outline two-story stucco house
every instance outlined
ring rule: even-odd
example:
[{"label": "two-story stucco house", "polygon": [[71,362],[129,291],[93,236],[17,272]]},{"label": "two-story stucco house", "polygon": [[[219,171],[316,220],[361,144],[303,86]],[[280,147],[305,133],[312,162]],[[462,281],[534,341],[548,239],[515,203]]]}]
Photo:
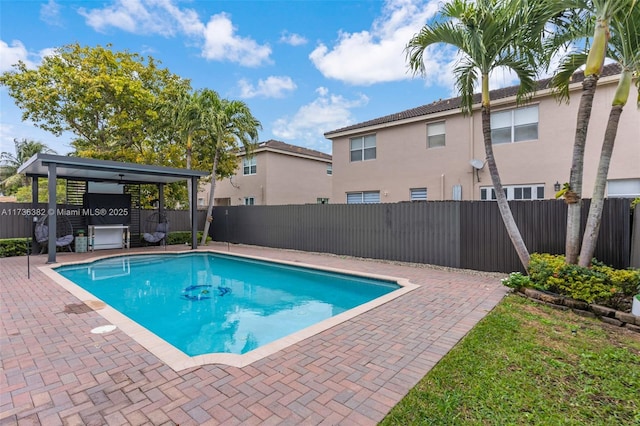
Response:
[{"label": "two-story stucco house", "polygon": [[[328,203],[332,193],[332,157],[328,154],[274,140],[259,143],[249,157],[243,152],[239,153],[240,160],[237,173],[232,177],[216,182],[214,197],[214,205],[275,205],[321,203]],[[211,185],[207,184],[198,192],[198,204],[201,209],[208,204]]]},{"label": "two-story stucco house", "polygon": [[[463,116],[460,110],[460,98],[447,99],[328,132],[324,135],[333,142],[333,182],[332,203],[393,202],[416,200],[489,200],[495,197],[485,160],[479,94],[471,116]],[[527,105],[516,106],[515,97],[517,86],[492,91],[492,130],[494,155],[509,199],[553,199],[558,186],[569,180],[577,111],[580,100],[582,73],[574,75],[570,103],[558,103],[548,87],[549,80],[540,81],[536,95]],[[632,96],[621,117],[608,177],[607,196],[640,196],[640,118]],[[598,83],[588,135],[585,157],[583,197],[591,198],[603,138],[611,104],[618,78],[616,65],[608,65]]]}]

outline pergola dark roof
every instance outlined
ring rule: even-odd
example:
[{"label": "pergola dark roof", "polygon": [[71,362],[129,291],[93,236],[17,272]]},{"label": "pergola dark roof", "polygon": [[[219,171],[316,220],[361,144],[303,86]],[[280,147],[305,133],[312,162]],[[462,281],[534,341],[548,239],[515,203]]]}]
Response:
[{"label": "pergola dark roof", "polygon": [[[192,232],[192,249],[197,248],[197,212],[196,207],[198,179],[209,174],[201,171],[131,163],[54,155],[40,153],[33,156],[18,169],[18,173],[23,173],[30,177],[48,177],[48,194],[55,194],[57,178],[72,180],[98,182],[112,182],[132,184],[155,184],[161,188],[164,184],[182,181],[186,180],[192,189],[191,210]],[[48,263],[56,263],[56,228],[57,224],[56,213],[49,215]],[[55,196],[49,196],[48,212],[57,212]],[[32,193],[34,198],[34,203],[37,202],[37,179],[33,179]],[[162,195],[160,196],[161,209],[163,207]]]}]

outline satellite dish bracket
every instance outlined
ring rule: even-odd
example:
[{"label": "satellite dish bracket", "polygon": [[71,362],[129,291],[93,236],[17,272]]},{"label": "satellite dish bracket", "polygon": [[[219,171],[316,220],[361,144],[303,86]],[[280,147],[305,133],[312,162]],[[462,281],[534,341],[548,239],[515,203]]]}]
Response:
[{"label": "satellite dish bracket", "polygon": [[478,182],[480,182],[479,171],[483,169],[485,164],[485,162],[481,160],[475,158],[470,160],[470,164],[475,172],[477,179]]}]

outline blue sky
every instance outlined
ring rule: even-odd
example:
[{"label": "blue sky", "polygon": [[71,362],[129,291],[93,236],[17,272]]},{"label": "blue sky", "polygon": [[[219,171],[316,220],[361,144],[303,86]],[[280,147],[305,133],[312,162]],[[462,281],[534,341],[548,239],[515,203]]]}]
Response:
[{"label": "blue sky", "polygon": [[[190,80],[194,88],[209,88],[217,91],[223,98],[244,100],[263,125],[259,141],[274,139],[330,153],[332,144],[322,136],[327,131],[418,106],[454,95],[452,73],[456,52],[442,46],[433,47],[426,57],[433,72],[425,77],[414,77],[408,70],[403,49],[409,39],[434,17],[443,0],[388,0],[384,1],[330,0],[318,1],[290,0],[182,1],[176,0],[32,1],[0,0],[0,72],[9,70],[19,59],[34,67],[55,48],[71,43],[91,46],[112,44],[114,50],[125,50],[152,56],[172,72]],[[21,113],[4,88],[0,88],[0,150],[13,152],[13,138],[29,138],[44,142],[61,154],[69,153],[71,134],[58,138],[37,128],[31,123],[21,121]],[[504,75],[495,78],[491,88],[516,84],[514,79]]]}]

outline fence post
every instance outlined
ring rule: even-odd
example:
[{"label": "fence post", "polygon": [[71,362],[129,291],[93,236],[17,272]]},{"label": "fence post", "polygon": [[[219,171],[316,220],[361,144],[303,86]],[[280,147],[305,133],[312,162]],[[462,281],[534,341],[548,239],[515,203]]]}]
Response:
[{"label": "fence post", "polygon": [[631,245],[630,262],[630,266],[634,268],[640,268],[640,204],[636,204],[634,211],[632,228]]}]

